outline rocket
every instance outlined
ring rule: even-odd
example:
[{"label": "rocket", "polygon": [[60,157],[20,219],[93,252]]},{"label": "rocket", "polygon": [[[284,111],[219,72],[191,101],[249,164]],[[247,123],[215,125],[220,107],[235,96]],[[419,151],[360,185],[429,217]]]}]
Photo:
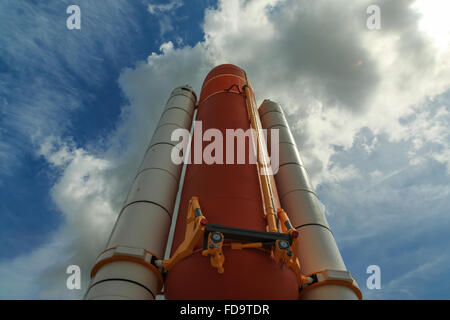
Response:
[{"label": "rocket", "polygon": [[[164,294],[165,299],[203,300],[208,299],[363,299],[355,280],[347,270],[302,160],[281,106],[267,99],[257,108],[252,86],[244,70],[234,65],[224,64],[213,68],[204,79],[199,99],[190,86],[178,87],[172,91],[111,234],[105,250],[99,254],[91,272],[91,282],[84,299],[155,299],[157,295]],[[167,243],[171,243],[169,256],[164,255]],[[174,212],[178,192],[179,196],[178,211]],[[174,231],[169,240],[171,224]]]}]

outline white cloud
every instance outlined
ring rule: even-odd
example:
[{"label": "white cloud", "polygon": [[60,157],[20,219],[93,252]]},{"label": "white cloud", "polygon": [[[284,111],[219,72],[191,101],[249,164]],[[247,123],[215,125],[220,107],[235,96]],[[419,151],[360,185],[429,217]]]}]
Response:
[{"label": "white cloud", "polygon": [[[65,27],[66,7],[62,1],[55,5],[22,2],[0,3],[0,20],[2,24],[0,35],[0,67],[6,65],[6,72],[0,72],[0,140],[0,155],[7,152],[10,158],[15,158],[41,142],[48,135],[59,136],[64,134],[71,125],[71,113],[84,107],[84,103],[93,97],[87,94],[81,97],[79,92],[73,85],[74,81],[95,90],[98,84],[105,81],[106,69],[103,58],[107,57],[113,63],[118,55],[128,47],[123,43],[128,41],[128,31],[130,27],[138,28],[133,18],[134,8],[125,2],[115,2],[108,5],[106,11],[103,3],[92,1],[86,1],[81,5],[82,23],[82,31],[70,31]],[[0,161],[5,169],[11,169],[15,161]]]},{"label": "white cloud", "polygon": [[172,19],[174,15],[174,10],[175,10],[183,6],[183,2],[180,0],[174,0],[170,2],[163,4],[148,4],[148,11],[152,16],[156,16],[158,19],[160,30],[160,34],[162,38],[166,33],[174,30]]},{"label": "white cloud", "polygon": [[328,181],[332,182],[339,183],[357,178],[360,176],[359,171],[356,167],[352,164],[343,168],[338,165],[331,163],[330,166],[329,170],[326,171],[325,175],[325,179]]},{"label": "white cloud", "polygon": [[[116,180],[119,168],[113,168],[108,160],[96,158],[82,150],[61,143],[56,139],[48,139],[44,143],[40,151],[42,156],[56,169],[63,170],[63,174],[58,182],[53,186],[51,195],[57,207],[64,216],[64,224],[60,229],[55,231],[49,243],[27,255],[5,262],[0,263],[1,275],[2,289],[0,297],[27,298],[38,297],[45,298],[60,297],[71,298],[78,297],[80,292],[67,290],[65,286],[66,275],[65,270],[68,265],[75,264],[83,268],[85,284],[87,279],[87,271],[91,266],[92,260],[106,244],[106,240],[111,230],[120,205],[115,192],[119,191],[119,197],[122,188],[114,187],[120,184]],[[116,171],[114,177],[109,177],[109,172],[112,168]]]},{"label": "white cloud", "polygon": [[149,4],[148,7],[148,11],[152,14],[158,14],[166,12],[171,11],[180,7],[184,5],[183,4],[181,0],[174,0],[170,2],[165,4]]},{"label": "white cloud", "polygon": [[450,21],[448,18],[448,12],[450,12],[450,2],[443,0],[418,0],[414,5],[416,9],[423,13],[423,17],[420,21],[419,25],[419,29],[431,35],[437,48],[444,50],[448,49],[450,42]]},{"label": "white cloud", "polygon": [[[162,43],[159,53],[152,53],[145,62],[138,63],[134,69],[124,69],[119,79],[120,87],[131,103],[124,106],[117,129],[107,137],[107,149],[94,155],[67,142],[40,140],[41,152],[49,162],[64,171],[52,191],[52,198],[65,217],[65,225],[55,233],[54,241],[28,256],[18,258],[9,264],[0,265],[4,270],[9,270],[19,263],[38,263],[44,296],[62,297],[68,294],[61,285],[66,264],[81,264],[86,275],[96,255],[105,243],[120,207],[166,100],[172,88],[189,83],[199,92],[203,78],[213,66],[222,63],[234,63],[245,69],[251,79],[259,102],[268,97],[282,104],[288,114],[299,147],[315,183],[336,182],[340,183],[361,178],[361,170],[354,165],[341,166],[331,159],[340,150],[349,150],[354,144],[356,134],[366,127],[376,135],[384,135],[393,141],[415,139],[416,149],[430,142],[448,146],[448,138],[439,139],[445,131],[447,121],[435,127],[435,120],[447,114],[444,108],[434,116],[416,107],[428,96],[432,97],[450,88],[450,69],[445,63],[448,51],[437,53],[426,34],[417,31],[419,18],[410,7],[410,1],[381,2],[384,29],[375,32],[365,29],[365,9],[370,1],[297,1],[265,0],[251,1],[223,0],[216,9],[207,9],[203,26],[206,39],[192,47],[186,46],[176,49],[171,41]],[[393,194],[367,194],[367,190],[360,190],[359,196],[366,206],[380,206],[379,199],[391,199]],[[350,222],[344,218],[336,227],[359,223],[360,230],[370,230],[373,221],[362,214],[357,220]],[[165,5],[150,5],[147,10],[152,14],[168,12],[179,7],[180,2],[175,1]],[[434,152],[434,158],[445,162],[448,158],[448,147],[445,152]],[[56,251],[61,254],[53,261],[48,258],[57,243],[62,243]],[[418,119],[406,125],[399,120],[413,114]],[[365,146],[367,153],[378,147],[376,140]],[[436,191],[430,185],[429,190],[414,190],[414,195]],[[391,217],[382,216],[392,222],[397,222],[405,216]],[[385,173],[374,171],[372,175],[377,179]],[[349,193],[344,196],[354,200],[356,195]],[[368,234],[358,234],[353,237],[362,237]],[[440,195],[448,191],[439,189]]]},{"label": "white cloud", "polygon": [[446,165],[450,174],[450,131],[447,129],[450,122],[450,114],[448,110],[448,105],[440,105],[439,107],[432,109],[429,106],[430,102],[418,105],[415,114],[411,116],[412,120],[408,121],[406,125],[399,127],[393,138],[394,141],[405,140],[412,140],[413,146],[409,152],[412,164],[420,163],[430,157]]},{"label": "white cloud", "polygon": [[[283,105],[288,112],[295,136],[302,149],[305,161],[314,177],[314,182],[319,183],[325,178],[324,174],[330,165],[330,157],[334,152],[334,146],[351,147],[356,133],[362,128],[367,127],[377,134],[388,133],[394,140],[395,132],[404,127],[399,123],[399,118],[417,111],[412,108],[427,96],[433,96],[449,89],[450,69],[444,62],[447,55],[437,55],[426,35],[417,31],[417,15],[410,7],[411,1],[385,2],[381,4],[384,30],[373,32],[365,28],[365,9],[369,2],[335,1],[331,4],[321,1],[260,1],[254,2],[232,1],[221,1],[218,10],[209,10],[204,18],[205,48],[216,63],[231,62],[243,67],[251,78],[259,100],[269,97]],[[353,66],[359,61],[363,62],[357,69]]]},{"label": "white cloud", "polygon": [[399,275],[399,277],[393,279],[382,285],[382,290],[364,290],[364,296],[368,299],[417,299],[417,292],[423,290],[427,286],[432,286],[436,284],[431,281],[438,279],[440,275],[439,271],[446,268],[450,262],[450,258],[448,254],[443,253],[439,254],[430,261],[425,258],[419,265],[412,264],[404,274]]},{"label": "white cloud", "polygon": [[[38,153],[42,156],[57,170],[62,172],[61,177],[52,189],[51,195],[54,202],[63,215],[65,221],[62,227],[53,234],[52,241],[29,254],[0,264],[0,270],[9,270],[0,275],[4,290],[0,291],[0,297],[13,297],[12,292],[18,292],[15,296],[49,298],[80,298],[86,288],[89,273],[96,256],[105,246],[115,220],[148,143],[158,121],[166,100],[174,87],[185,84],[193,80],[200,84],[202,72],[195,78],[195,70],[205,63],[203,74],[213,66],[205,61],[199,47],[174,50],[170,43],[161,45],[162,54],[153,53],[146,63],[142,63],[134,70],[125,68],[119,80],[121,88],[130,100],[130,104],[123,107],[121,118],[116,130],[105,138],[108,148],[96,156],[70,142],[51,136],[41,140]],[[80,265],[83,276],[83,290],[68,291],[65,286],[65,268],[72,264]],[[36,267],[14,268],[18,264]],[[17,277],[10,277],[9,273],[18,273]],[[41,289],[35,291],[36,286]]]}]

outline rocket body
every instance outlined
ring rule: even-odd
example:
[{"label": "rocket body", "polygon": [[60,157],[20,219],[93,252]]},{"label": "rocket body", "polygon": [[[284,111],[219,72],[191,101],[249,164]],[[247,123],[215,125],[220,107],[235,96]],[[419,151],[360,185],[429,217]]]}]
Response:
[{"label": "rocket body", "polygon": [[106,248],[98,257],[91,273],[91,283],[84,299],[154,299],[163,286],[163,276],[152,263],[155,259],[162,259],[166,245],[182,168],[182,164],[174,164],[171,160],[172,149],[178,145],[171,139],[172,131],[180,128],[190,130],[197,97],[189,87],[181,87],[173,90],[160,119],[154,134],[146,151],[142,162],[112,232]]},{"label": "rocket body", "polygon": [[[293,226],[299,234],[298,256],[301,263],[302,272],[308,275],[323,270],[347,270],[335,241],[319,200],[312,185],[291,132],[283,111],[278,104],[266,99],[260,106],[259,111],[262,127],[267,130],[269,138],[267,140],[270,146],[270,137],[271,129],[279,129],[279,167],[277,173],[274,175],[282,208],[287,212]],[[300,296],[304,299],[341,299],[350,300],[358,298],[352,290],[344,285],[329,285],[312,288]]]},{"label": "rocket body", "polygon": [[[195,93],[188,86],[175,89],[168,101],[109,240],[107,248],[99,256],[91,274],[92,280],[85,299],[154,299],[164,286],[165,299],[356,299],[362,297],[355,281],[348,273],[301,159],[282,109],[278,104],[265,99],[258,112],[255,104],[253,90],[245,72],[237,66],[226,64],[213,68],[204,80],[198,104]],[[230,239],[223,240],[223,270],[217,267],[211,257],[205,256],[206,241],[196,239],[192,249],[186,250],[180,259],[162,261],[168,238],[170,224],[175,223],[170,256],[177,256],[190,234],[189,229],[198,213],[204,225],[208,224],[265,234],[269,231],[288,237],[297,262],[297,269],[280,258],[278,247],[266,244],[244,249]],[[178,141],[173,141],[173,133],[178,129],[190,131],[195,108],[197,108],[188,154]],[[269,150],[277,153],[277,165],[272,176],[264,165]],[[183,184],[179,185],[182,165],[173,161],[174,150],[187,160]],[[289,234],[276,217],[282,210],[288,218]],[[172,221],[175,199],[180,188],[181,194],[176,221]],[[255,128],[269,131],[266,140],[250,131]],[[199,201],[196,216],[190,219],[193,198]],[[262,177],[262,166],[266,171]]]},{"label": "rocket body", "polygon": [[[167,299],[296,299],[298,295],[295,276],[292,271],[278,263],[265,251],[254,249],[233,250],[224,246],[225,272],[221,275],[209,263],[209,259],[202,256],[200,250],[179,262],[175,267],[168,272],[165,284],[165,295]],[[246,159],[245,164],[238,164],[238,158],[237,141],[233,148],[225,143],[223,159],[230,158],[229,154],[233,150],[233,164],[196,164],[191,162],[187,166],[172,248],[176,249],[183,240],[189,201],[192,196],[198,196],[203,213],[209,222],[239,228],[266,231],[267,224],[264,214],[256,164],[249,163],[251,149],[247,140]],[[231,65],[222,65],[212,70],[205,79],[199,101],[196,121],[202,121],[203,132],[209,129],[218,129],[225,138],[227,129],[235,129],[249,130],[250,124],[245,99],[241,87],[247,83],[245,74],[241,69]],[[194,133],[192,151],[198,150]],[[200,149],[204,150],[210,142],[204,140]]]}]

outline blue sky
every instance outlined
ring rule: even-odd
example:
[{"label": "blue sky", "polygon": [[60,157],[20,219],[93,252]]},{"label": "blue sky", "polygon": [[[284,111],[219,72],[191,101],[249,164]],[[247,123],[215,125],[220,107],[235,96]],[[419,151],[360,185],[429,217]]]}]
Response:
[{"label": "blue sky", "polygon": [[[1,159],[2,163],[1,182],[2,217],[1,232],[7,237],[0,250],[2,258],[10,258],[28,252],[48,240],[48,234],[61,223],[61,219],[49,196],[49,191],[60,173],[55,171],[43,158],[36,154],[35,133],[46,135],[55,133],[63,139],[73,139],[78,146],[87,147],[91,141],[113,129],[119,115],[123,99],[116,82],[121,68],[132,65],[134,61],[145,58],[145,52],[158,44],[144,41],[145,33],[155,38],[158,34],[155,26],[139,15],[141,11],[128,8],[137,18],[141,18],[145,29],[136,33],[136,46],[130,46],[124,36],[109,34],[108,45],[117,42],[118,46],[109,54],[105,52],[101,41],[103,33],[95,34],[96,23],[89,20],[122,19],[119,12],[104,12],[101,7],[86,10],[83,23],[84,29],[77,34],[66,32],[64,13],[68,3],[54,1],[47,4],[36,2],[17,3],[13,2],[2,2],[2,24],[6,25],[2,32],[1,64],[7,70],[2,70],[2,82],[7,86],[2,88],[2,141],[7,144],[7,157]],[[122,26],[130,30],[133,26],[128,19]],[[90,75],[84,73],[88,67],[97,79],[90,79]],[[90,53],[90,57],[79,57],[85,49]],[[6,192],[6,190],[23,190],[18,192]]]},{"label": "blue sky", "polygon": [[[0,250],[0,298],[77,298],[83,294],[65,289],[65,268],[70,264],[80,265],[86,277],[97,253],[103,248],[162,108],[172,88],[188,83],[199,93],[201,82],[210,68],[221,63],[234,63],[244,68],[252,80],[258,101],[268,98],[280,102],[286,110],[298,145],[316,188],[347,266],[357,279],[368,299],[449,299],[449,286],[444,280],[450,276],[450,256],[448,252],[450,219],[449,149],[450,53],[448,46],[450,28],[438,7],[446,6],[445,1],[380,1],[382,30],[370,31],[365,27],[368,1],[306,1],[272,0],[250,1],[104,1],[31,1],[1,1],[0,6]],[[365,289],[366,267],[372,264],[380,265],[382,273],[382,290]],[[81,30],[68,30],[66,9],[72,3],[81,7]]]}]

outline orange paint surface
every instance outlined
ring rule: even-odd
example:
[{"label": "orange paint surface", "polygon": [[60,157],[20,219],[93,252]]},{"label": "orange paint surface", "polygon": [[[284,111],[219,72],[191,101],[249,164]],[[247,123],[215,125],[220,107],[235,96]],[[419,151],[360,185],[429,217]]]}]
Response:
[{"label": "orange paint surface", "polygon": [[[220,274],[210,264],[209,257],[202,256],[200,250],[177,263],[168,273],[165,284],[165,299],[297,299],[298,295],[297,281],[294,272],[278,263],[268,253],[258,249],[233,250],[225,246],[223,250],[225,256],[224,273]],[[198,196],[201,208],[209,223],[218,224],[234,227],[265,231],[266,226],[256,166],[253,164],[237,164],[235,140],[234,164],[189,164],[187,168],[172,248],[172,255],[184,238],[189,199],[193,196]],[[245,83],[245,73],[238,67],[231,65],[222,65],[213,69],[205,79],[200,98],[196,121],[202,121],[203,132],[211,127],[222,131],[224,138],[226,129],[241,129],[246,130],[250,127],[244,94],[238,93]],[[203,149],[211,142],[203,142]],[[199,241],[198,250],[203,245]],[[226,150],[224,150],[224,159],[226,159]]]}]

